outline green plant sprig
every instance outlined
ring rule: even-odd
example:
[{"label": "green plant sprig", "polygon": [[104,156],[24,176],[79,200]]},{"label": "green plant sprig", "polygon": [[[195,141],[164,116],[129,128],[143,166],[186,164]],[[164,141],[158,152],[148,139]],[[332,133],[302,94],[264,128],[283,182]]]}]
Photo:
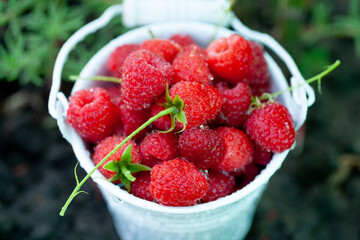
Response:
[{"label": "green plant sprig", "polygon": [[[149,119],[143,124],[129,135],[110,152],[85,176],[81,182],[79,182],[75,170],[76,186],[59,213],[60,216],[64,216],[65,213],[72,200],[80,193],[84,192],[80,190],[81,186],[85,183],[96,170],[112,155],[127,142],[138,133],[149,125],[156,120],[166,115],[171,114],[171,116],[174,116],[174,123],[175,125],[175,119],[183,123],[185,129],[186,125],[186,118],[185,114],[183,110],[184,104],[178,95],[173,100],[174,103],[170,106]],[[130,166],[125,169],[122,164],[120,171],[123,175],[130,174],[139,168],[143,168],[140,166]],[[128,183],[125,179],[125,188]],[[129,175],[127,179],[132,180],[132,179]],[[165,90],[168,91],[168,85]],[[109,165],[107,166],[111,168],[113,166]],[[127,159],[124,161],[128,161],[128,156]]]},{"label": "green plant sprig", "polygon": [[253,97],[252,102],[254,105],[258,105],[259,101],[264,101],[269,100],[271,101],[275,99],[284,93],[289,92],[293,90],[301,87],[307,84],[310,84],[316,81],[318,82],[318,90],[321,95],[321,81],[323,77],[327,75],[335,69],[341,64],[340,60],[336,60],[332,65],[326,66],[324,71],[306,80],[303,83],[292,86],[284,90],[279,91],[272,93],[265,93],[256,99],[254,98]]},{"label": "green plant sprig", "polygon": [[111,77],[107,76],[99,76],[101,75],[95,76],[90,76],[86,77],[75,75],[70,75],[69,78],[70,80],[75,81],[79,79],[82,80],[96,81],[100,81],[111,82],[121,84],[122,82],[122,78]]}]

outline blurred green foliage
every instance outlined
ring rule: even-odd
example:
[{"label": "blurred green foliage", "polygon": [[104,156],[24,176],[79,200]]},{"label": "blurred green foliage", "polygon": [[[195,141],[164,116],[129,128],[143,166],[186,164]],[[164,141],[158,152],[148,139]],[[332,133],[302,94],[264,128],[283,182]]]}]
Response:
[{"label": "blurred green foliage", "polygon": [[[54,62],[60,48],[69,36],[88,22],[96,18],[108,7],[121,2],[114,0],[83,0],[79,1],[57,0],[50,1],[34,0],[10,0],[0,2],[0,34],[1,38],[0,55],[0,80],[13,81],[18,81],[21,85],[32,84],[39,86],[43,86],[51,77]],[[89,59],[104,43],[123,31],[123,28],[119,19],[117,23],[113,24],[96,36],[97,40],[91,39],[86,39],[85,43],[80,45],[72,52],[64,69],[64,74],[70,75],[78,73],[83,66]]]},{"label": "blurred green foliage", "polygon": [[[96,18],[109,6],[121,3],[121,0],[55,0],[51,1],[33,0],[9,0],[0,2],[0,80],[17,81],[22,85],[33,84],[37,86],[42,86],[50,80],[56,56],[60,48],[66,39],[83,25]],[[340,40],[349,40],[353,45],[354,53],[360,59],[360,0],[325,0],[319,1],[309,0],[238,0],[235,5],[234,10],[238,17],[247,25],[254,29],[268,33],[275,37],[290,53],[296,60],[305,76],[310,76],[329,63],[333,62],[333,49],[334,41]],[[80,70],[93,54],[106,43],[114,37],[126,31],[121,22],[121,18],[116,18],[108,27],[89,37],[72,52],[64,70],[64,77],[73,74],[78,74]]]}]

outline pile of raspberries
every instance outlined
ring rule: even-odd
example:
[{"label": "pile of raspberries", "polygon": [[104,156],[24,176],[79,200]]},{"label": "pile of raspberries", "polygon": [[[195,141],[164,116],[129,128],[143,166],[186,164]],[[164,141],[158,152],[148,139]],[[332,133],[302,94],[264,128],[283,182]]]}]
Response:
[{"label": "pile of raspberries", "polygon": [[[143,171],[136,173],[129,189],[130,193],[140,198],[168,206],[188,206],[209,202],[228,195],[242,188],[252,181],[269,162],[273,154],[282,152],[290,148],[294,143],[295,135],[292,118],[287,108],[277,101],[262,101],[256,98],[265,93],[270,93],[270,84],[271,78],[265,58],[263,46],[236,34],[214,40],[206,47],[198,46],[190,35],[179,33],[165,39],[155,38],[146,40],[140,44],[127,44],[117,47],[109,57],[106,65],[108,76],[119,78],[119,84],[114,84],[108,87],[96,87],[76,91],[69,99],[69,108],[67,112],[67,120],[80,136],[92,146],[92,158],[95,165],[101,161],[119,143],[150,118],[166,108],[165,92],[172,98],[180,97],[184,104],[183,110],[187,120],[186,126],[176,120],[174,131],[163,133],[172,126],[170,115],[159,118],[145,128],[112,155],[98,169],[106,179],[112,179],[116,173],[102,167],[109,161],[120,161],[125,148],[131,144],[131,163],[140,163],[149,167],[150,171]],[[124,187],[118,179],[112,183]]]}]

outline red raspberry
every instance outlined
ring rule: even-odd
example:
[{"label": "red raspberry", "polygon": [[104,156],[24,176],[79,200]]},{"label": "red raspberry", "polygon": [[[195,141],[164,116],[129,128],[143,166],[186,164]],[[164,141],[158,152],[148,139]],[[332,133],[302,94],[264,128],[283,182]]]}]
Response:
[{"label": "red raspberry", "polygon": [[150,134],[144,138],[140,145],[140,152],[143,158],[142,164],[152,167],[157,164],[165,161],[173,159],[179,156],[178,147],[178,135],[171,133],[160,133],[156,132]]},{"label": "red raspberry", "polygon": [[217,200],[219,198],[224,197],[228,195],[233,192],[235,185],[235,180],[234,176],[226,172],[222,172],[213,170],[210,170],[208,176],[209,188],[205,196],[202,200],[204,203]]},{"label": "red raspberry", "polygon": [[254,180],[255,178],[260,172],[259,168],[253,163],[247,165],[237,173],[235,174],[238,175],[237,180],[236,178],[237,185],[236,189],[238,190],[244,187]]},{"label": "red raspberry", "polygon": [[152,100],[164,93],[167,81],[173,78],[173,69],[171,65],[155,54],[147,50],[138,50],[131,53],[126,59],[123,68],[122,91],[124,101],[130,109],[137,110],[150,107]]},{"label": "red raspberry", "polygon": [[[123,126],[124,133],[125,133],[127,137],[129,135],[147,121],[150,117],[150,109],[130,110],[126,104],[122,104],[119,109],[120,111],[120,116]],[[150,127],[148,125],[147,127],[135,135],[134,138],[138,141],[140,141],[145,137],[146,133],[150,131]]]},{"label": "red raspberry", "polygon": [[192,164],[183,159],[179,158],[173,160],[167,161],[153,167],[151,173],[150,193],[156,201],[163,205],[172,206],[190,206],[195,204],[205,196],[209,186],[206,177]]},{"label": "red raspberry", "polygon": [[[129,135],[149,119],[150,115],[150,110],[148,109],[133,110],[128,108],[128,107],[124,102],[121,95],[121,88],[117,87],[109,87],[107,90],[111,98],[111,101],[118,107],[119,115],[122,125],[118,124],[121,128],[117,129],[116,132],[118,135],[122,135],[127,136]],[[148,126],[133,137],[138,141],[143,139],[150,128]]]},{"label": "red raspberry", "polygon": [[[152,123],[153,127],[157,129],[158,130],[165,131],[171,128],[171,120],[170,115],[166,115],[157,119]],[[160,112],[166,109],[164,106],[160,105],[166,102],[165,97],[165,95],[162,95],[161,97],[156,100],[155,101],[151,106],[150,114],[152,118],[154,116]],[[180,122],[176,122],[175,129],[172,131],[176,132],[180,131],[183,127],[183,126]]]},{"label": "red raspberry", "polygon": [[253,96],[260,96],[264,93],[270,93],[271,91],[271,83],[269,82],[265,82],[267,83],[259,84],[253,84],[250,86],[252,91]]},{"label": "red raspberry", "polygon": [[277,102],[274,102],[265,104],[251,113],[248,119],[245,124],[246,130],[252,140],[261,147],[268,150],[272,152],[279,153],[285,150],[290,148],[293,144],[295,140],[295,131],[293,125],[293,121],[288,109],[284,106]]},{"label": "red raspberry", "polygon": [[180,45],[173,41],[166,39],[153,39],[149,40],[146,40],[141,44],[139,48],[148,50],[156,54],[161,57],[166,61],[170,63],[172,62],[176,55],[180,52],[182,48]]},{"label": "red raspberry", "polygon": [[254,94],[255,96],[259,96],[263,93],[271,91],[270,90],[270,80],[271,78],[269,70],[264,55],[264,51],[263,46],[255,42],[251,41],[249,41],[250,46],[252,50],[253,58],[254,56],[254,62],[253,67],[254,65],[253,77],[249,83],[251,88],[254,89]]},{"label": "red raspberry", "polygon": [[218,169],[230,172],[236,171],[242,168],[251,162],[254,150],[253,144],[248,136],[242,131],[235,128],[227,127],[221,127],[215,130],[220,134],[223,139],[225,146],[225,154],[223,158],[219,163],[217,167]]},{"label": "red raspberry", "polygon": [[209,85],[205,84],[201,84],[196,82],[191,82],[183,81],[174,85],[170,90],[170,95],[173,99],[177,94],[184,102],[184,110],[188,123],[187,128],[197,127],[209,120],[215,117],[220,111],[223,101],[221,96],[219,92],[213,87]]},{"label": "red raspberry", "polygon": [[253,66],[254,59],[252,54],[252,50],[247,40],[241,36],[236,34],[234,34],[227,38],[221,38],[213,41],[206,49],[208,58],[208,63],[211,71],[228,82],[235,85],[237,83],[241,81],[251,81],[253,72],[254,71]]},{"label": "red raspberry", "polygon": [[223,157],[225,153],[225,146],[223,141],[221,137],[215,130],[209,129],[202,129],[194,128],[185,130],[179,137],[179,146],[180,152],[182,157],[191,162],[199,169],[203,170],[207,170],[211,168],[216,166]]},{"label": "red raspberry", "polygon": [[130,193],[131,193],[135,196],[149,201],[153,201],[154,199],[151,195],[149,189],[150,184],[151,180],[150,172],[148,171],[141,171],[143,172],[136,173],[135,178],[137,179],[133,182],[131,182],[131,188]]},{"label": "red raspberry", "polygon": [[76,92],[69,98],[69,108],[67,111],[67,119],[69,123],[81,137],[91,142],[96,143],[108,136],[113,134],[115,125],[118,119],[118,114],[116,106],[111,102],[110,97],[105,89],[101,88],[92,88],[90,89],[84,89]]},{"label": "red raspberry", "polygon": [[189,81],[209,84],[213,77],[209,70],[208,65],[206,61],[206,56],[205,51],[195,44],[192,44],[184,48],[184,50],[177,55],[172,64],[174,68],[175,75],[174,79],[175,83],[182,81]]},{"label": "red raspberry", "polygon": [[[131,151],[132,157],[131,162],[134,163],[139,163],[141,162],[141,158],[139,150],[137,145],[131,140],[127,142],[119,149],[112,155],[98,168],[100,172],[104,175],[105,178],[110,179],[115,176],[116,173],[112,171],[103,168],[105,164],[109,162],[114,160],[119,162],[125,149],[132,143],[132,147]],[[125,139],[125,137],[115,136],[109,136],[103,140],[97,145],[96,145],[94,149],[93,160],[94,164],[96,165],[108,154],[119,144]],[[120,182],[115,182],[118,183]]]},{"label": "red raspberry", "polygon": [[175,42],[184,47],[193,43],[194,43],[194,41],[191,36],[185,33],[180,33],[173,35],[170,37],[170,41],[171,40]]},{"label": "red raspberry", "polygon": [[265,149],[262,149],[260,146],[256,145],[255,146],[253,158],[253,162],[256,164],[263,166],[265,166],[271,161],[273,153]]},{"label": "red raspberry", "polygon": [[140,47],[136,44],[125,44],[123,45],[118,47],[112,52],[107,61],[107,67],[110,72],[115,76],[120,78],[122,75],[122,67],[127,56],[132,52],[138,49]]},{"label": "red raspberry", "polygon": [[251,89],[246,83],[240,82],[233,88],[229,89],[228,85],[224,82],[219,82],[221,83],[216,84],[216,87],[224,98],[224,103],[221,109],[219,116],[219,120],[221,124],[233,127],[241,127],[247,118],[248,116],[247,112],[250,106],[251,102]]}]

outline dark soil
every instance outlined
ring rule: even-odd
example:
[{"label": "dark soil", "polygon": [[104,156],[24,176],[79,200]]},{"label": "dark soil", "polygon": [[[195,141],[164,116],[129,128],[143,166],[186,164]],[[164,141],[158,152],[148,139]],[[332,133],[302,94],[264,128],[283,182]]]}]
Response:
[{"label": "dark soil", "polygon": [[[246,239],[326,239],[331,240],[344,239],[351,240],[360,239],[360,73],[359,68],[360,64],[351,51],[339,47],[336,57],[342,60],[342,66],[323,81],[323,95],[317,95],[317,102],[309,109],[306,127],[306,137],[304,143],[299,142],[297,149],[290,154],[282,167],[271,179],[257,210],[253,225]],[[60,217],[58,213],[75,184],[73,170],[76,163],[76,159],[69,144],[62,138],[55,121],[48,116],[47,108],[48,88],[20,87],[15,83],[0,82],[1,117],[0,122],[0,239],[25,239],[29,240],[52,239],[88,239],[119,239],[113,226],[111,217],[99,192],[91,180],[83,187],[90,195],[80,195],[72,203],[65,217]],[[79,177],[84,176],[84,172],[79,169]]]}]

